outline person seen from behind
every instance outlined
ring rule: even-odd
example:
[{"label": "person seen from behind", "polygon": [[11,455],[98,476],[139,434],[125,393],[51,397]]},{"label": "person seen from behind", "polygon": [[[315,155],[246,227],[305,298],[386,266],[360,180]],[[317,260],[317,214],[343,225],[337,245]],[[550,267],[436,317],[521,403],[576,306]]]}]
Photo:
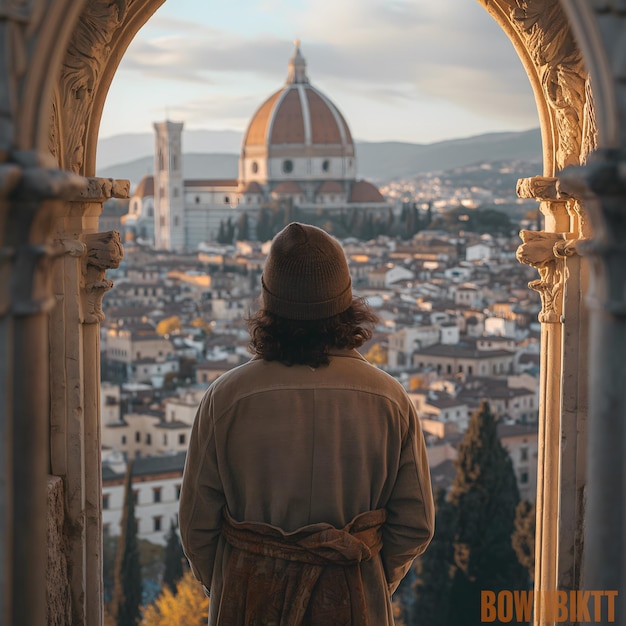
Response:
[{"label": "person seen from behind", "polygon": [[357,349],[370,339],[377,319],[364,301],[354,297],[346,258],[340,243],[318,227],[292,222],[274,238],[262,275],[262,306],[248,321],[252,359],[218,378],[207,390],[195,418],[184,471],[179,508],[181,542],[194,574],[210,596],[209,624],[223,626],[265,625],[300,626],[394,626],[391,596],[417,556],[426,549],[434,533],[434,507],[424,439],[413,404],[399,381],[367,362]]}]

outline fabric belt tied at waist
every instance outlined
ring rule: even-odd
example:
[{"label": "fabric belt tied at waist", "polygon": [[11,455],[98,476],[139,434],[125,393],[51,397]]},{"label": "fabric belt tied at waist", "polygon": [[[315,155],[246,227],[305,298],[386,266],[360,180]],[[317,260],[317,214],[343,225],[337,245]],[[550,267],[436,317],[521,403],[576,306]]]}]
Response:
[{"label": "fabric belt tied at waist", "polygon": [[225,574],[217,624],[224,626],[369,626],[364,590],[359,565],[377,555],[382,546],[382,526],[386,518],[386,510],[379,509],[360,514],[341,530],[329,524],[315,524],[287,533],[278,527],[263,523],[234,521],[225,509],[222,530],[223,539],[232,547]]}]

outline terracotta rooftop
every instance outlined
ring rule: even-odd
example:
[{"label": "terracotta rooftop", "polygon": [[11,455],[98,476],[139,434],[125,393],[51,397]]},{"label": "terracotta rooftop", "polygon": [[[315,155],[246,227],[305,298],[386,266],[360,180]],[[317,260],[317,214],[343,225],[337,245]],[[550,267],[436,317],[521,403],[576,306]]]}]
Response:
[{"label": "terracotta rooftop", "polygon": [[297,194],[302,193],[301,187],[296,183],[292,181],[287,181],[279,184],[272,190],[272,194]]},{"label": "terracotta rooftop", "polygon": [[351,194],[350,192],[349,202],[354,203],[382,203],[386,201],[376,186],[366,181],[357,181],[352,185]]},{"label": "terracotta rooftop", "polygon": [[305,62],[297,46],[295,57],[291,59],[289,75],[285,86],[270,96],[259,108],[254,115],[248,127],[243,143],[244,149],[249,146],[296,144],[303,145],[338,145],[348,146],[353,149],[352,137],[346,121],[335,105],[323,94],[311,85],[306,75]]},{"label": "terracotta rooftop", "polygon": [[340,193],[344,193],[344,190],[340,183],[336,181],[324,181],[321,185],[317,191],[317,194]]},{"label": "terracotta rooftop", "polygon": [[253,181],[246,184],[241,191],[241,193],[248,194],[262,194],[263,190],[260,184],[255,181]]},{"label": "terracotta rooftop", "polygon": [[154,197],[154,176],[144,176],[137,187],[133,195],[133,196],[137,196],[142,198],[147,197]]},{"label": "terracotta rooftop", "polygon": [[238,179],[197,179],[195,180],[184,180],[184,187],[238,187]]}]

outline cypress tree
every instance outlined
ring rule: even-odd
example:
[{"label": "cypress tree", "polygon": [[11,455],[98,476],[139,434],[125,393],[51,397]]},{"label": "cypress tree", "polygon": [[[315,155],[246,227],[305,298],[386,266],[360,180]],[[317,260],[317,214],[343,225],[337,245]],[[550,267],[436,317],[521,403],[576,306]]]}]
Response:
[{"label": "cypress tree", "polygon": [[516,507],[519,501],[519,493],[510,457],[498,439],[495,419],[487,402],[483,401],[479,409],[473,414],[467,431],[460,445],[456,462],[457,471],[450,495],[451,502],[456,507],[455,566],[451,596],[455,602],[451,605],[451,625],[468,626],[481,623],[480,614],[480,595],[483,590],[501,591],[526,588],[527,577],[515,554],[512,543]]},{"label": "cypress tree", "polygon": [[415,561],[414,569],[417,577],[413,587],[414,593],[414,603],[407,622],[408,626],[419,626],[427,624],[431,626],[447,626],[449,608],[454,557],[455,511],[453,505],[446,500],[446,491],[438,487],[434,494],[436,511],[435,524],[436,532],[426,552]]},{"label": "cypress tree", "polygon": [[132,486],[132,461],[129,460],[126,474],[123,513],[121,524],[121,533],[119,537],[114,574],[114,587],[111,611],[116,626],[136,626],[141,616],[142,586],[142,580],[137,535],[137,524],[135,516],[135,504]]},{"label": "cypress tree", "polygon": [[167,540],[165,548],[165,567],[163,579],[163,584],[169,588],[175,595],[177,584],[184,574],[184,564],[186,560],[174,521],[173,519],[170,525],[170,529],[167,536]]},{"label": "cypress tree", "polygon": [[238,221],[237,228],[237,239],[241,241],[249,240],[249,222],[248,215],[245,210],[240,216]]},{"label": "cypress tree", "polygon": [[523,499],[518,505],[516,509],[515,524],[515,529],[512,539],[513,546],[519,561],[527,570],[531,581],[534,580],[535,553],[536,515],[536,511],[535,504]]}]

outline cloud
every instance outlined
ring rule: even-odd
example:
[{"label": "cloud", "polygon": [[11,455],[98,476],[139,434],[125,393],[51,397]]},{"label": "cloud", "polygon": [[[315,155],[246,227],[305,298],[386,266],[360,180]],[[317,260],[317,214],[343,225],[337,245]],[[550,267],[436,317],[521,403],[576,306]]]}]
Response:
[{"label": "cloud", "polygon": [[[447,0],[443,2],[422,0],[307,0],[295,14],[292,5],[287,9],[284,0],[268,0],[260,12],[287,10],[290,17],[289,25],[302,40],[302,51],[309,64],[309,74],[314,84],[327,84],[341,90],[368,94],[376,100],[399,104],[413,98],[441,98],[473,112],[527,120],[530,125],[537,122],[529,83],[511,44],[495,22],[479,4],[470,0]],[[149,28],[141,32],[123,60],[120,71],[138,72],[146,76],[208,85],[253,82],[267,84],[267,95],[282,84],[287,74],[287,61],[291,53],[291,40],[268,28],[252,32],[212,19],[211,25],[156,15],[149,23]]]},{"label": "cloud", "polygon": [[248,96],[210,96],[187,100],[167,109],[172,118],[185,120],[187,125],[203,124],[210,127],[245,128],[250,120],[251,114],[259,105],[258,99]]}]

